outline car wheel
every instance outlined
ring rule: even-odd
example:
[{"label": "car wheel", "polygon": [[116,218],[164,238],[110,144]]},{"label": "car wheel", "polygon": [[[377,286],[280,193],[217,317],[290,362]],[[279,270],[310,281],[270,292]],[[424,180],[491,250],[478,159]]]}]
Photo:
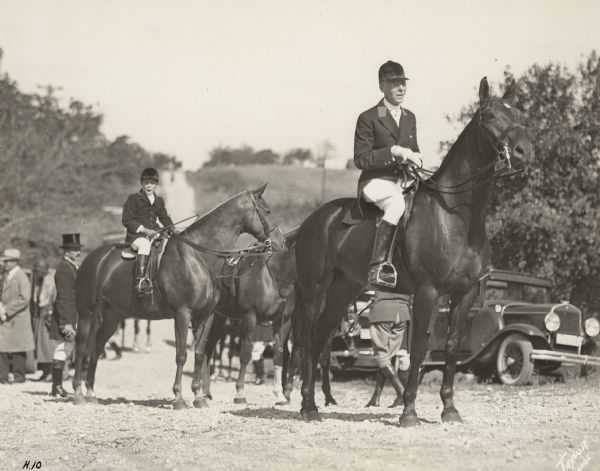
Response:
[{"label": "car wheel", "polygon": [[531,359],[531,353],[533,349],[530,341],[519,335],[509,335],[500,346],[497,357],[497,369],[498,377],[503,384],[507,385],[516,386],[525,385],[530,381],[534,368],[534,363]]}]

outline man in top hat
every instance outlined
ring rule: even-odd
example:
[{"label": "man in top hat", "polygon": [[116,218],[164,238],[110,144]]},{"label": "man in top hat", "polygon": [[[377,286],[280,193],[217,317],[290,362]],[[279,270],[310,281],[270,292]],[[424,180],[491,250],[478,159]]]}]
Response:
[{"label": "man in top hat", "polygon": [[29,306],[31,294],[31,285],[27,276],[19,266],[21,255],[19,250],[14,248],[5,249],[0,258],[0,262],[4,262],[4,272],[2,284],[0,310],[0,383],[7,384],[11,359],[13,369],[14,383],[20,383],[25,382],[26,364],[26,352],[34,350],[33,334]]},{"label": "man in top hat", "polygon": [[64,234],[62,237],[63,243],[61,247],[64,254],[56,269],[54,277],[56,289],[56,298],[50,328],[50,338],[58,342],[53,357],[52,380],[51,395],[65,397],[69,396],[62,386],[64,367],[73,350],[75,342],[77,315],[75,299],[75,282],[78,269],[77,260],[81,254],[80,234]]},{"label": "man in top hat", "polygon": [[373,287],[393,287],[396,283],[396,271],[387,262],[387,258],[397,225],[405,209],[403,190],[409,180],[404,167],[409,162],[422,166],[417,139],[416,119],[412,112],[401,106],[406,95],[408,79],[405,75],[403,67],[396,62],[388,61],[380,67],[378,76],[380,89],[384,96],[377,105],[359,115],[356,127],[354,145],[354,164],[362,170],[358,185],[358,197],[374,204],[384,212],[378,227],[372,256],[369,281]]},{"label": "man in top hat", "polygon": [[135,280],[136,292],[140,297],[153,291],[151,284],[144,284],[146,267],[147,267],[151,246],[150,240],[155,236],[160,228],[157,218],[164,227],[174,226],[167,212],[164,200],[154,192],[159,182],[159,172],[153,168],[147,168],[142,171],[140,179],[142,187],[137,193],[130,194],[123,208],[122,217],[122,224],[127,228],[126,241],[137,252],[135,272]]}]

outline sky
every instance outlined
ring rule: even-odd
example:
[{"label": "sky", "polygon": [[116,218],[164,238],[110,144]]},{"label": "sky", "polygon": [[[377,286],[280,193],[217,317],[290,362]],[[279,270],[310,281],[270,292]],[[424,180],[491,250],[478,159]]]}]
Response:
[{"label": "sky", "polygon": [[460,130],[446,122],[445,116],[458,113],[463,106],[476,99],[479,82],[483,76],[498,84],[508,65],[517,76],[535,63],[557,62],[572,68],[595,48],[600,50],[600,1],[488,1],[375,0],[371,1],[309,1],[57,0],[0,0],[0,46],[4,51],[0,72],[8,73],[24,92],[34,92],[46,85],[61,87],[59,94],[65,101],[72,97],[91,105],[105,116],[102,131],[111,139],[124,134],[150,151],[175,154],[188,170],[198,169],[215,146],[270,148],[281,154],[297,146],[317,151],[325,139],[334,144],[331,166],[342,165],[353,156],[353,134],[358,115],[381,99],[377,77],[378,66],[390,59],[402,63],[410,82],[404,106],[416,113],[420,148],[427,164],[435,165],[439,162],[438,145],[441,140],[456,138]]}]

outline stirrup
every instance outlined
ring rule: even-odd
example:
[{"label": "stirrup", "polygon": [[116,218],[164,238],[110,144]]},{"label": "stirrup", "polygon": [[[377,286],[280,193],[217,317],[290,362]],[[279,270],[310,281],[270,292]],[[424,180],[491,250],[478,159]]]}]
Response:
[{"label": "stirrup", "polygon": [[370,268],[369,277],[369,282],[371,285],[389,288],[395,288],[397,281],[397,272],[393,264],[383,261],[384,262],[379,262]]},{"label": "stirrup", "polygon": [[141,296],[152,294],[153,290],[152,283],[150,279],[146,277],[140,279],[139,280],[136,285],[136,290],[138,295]]}]

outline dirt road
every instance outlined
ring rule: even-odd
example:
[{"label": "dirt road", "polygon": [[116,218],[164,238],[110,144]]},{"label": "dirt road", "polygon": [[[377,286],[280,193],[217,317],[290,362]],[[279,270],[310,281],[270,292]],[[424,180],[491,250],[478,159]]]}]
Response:
[{"label": "dirt road", "polygon": [[[322,408],[323,423],[306,423],[299,420],[300,394],[295,390],[290,407],[274,407],[270,387],[246,385],[249,406],[233,404],[234,384],[218,381],[213,386],[211,409],[172,411],[170,404],[174,367],[173,329],[171,320],[153,323],[153,351],[145,354],[126,353],[121,361],[102,360],[98,368],[97,391],[101,404],[75,407],[68,401],[47,397],[50,384],[30,381],[19,385],[0,385],[0,470],[21,470],[27,461],[31,470],[39,460],[42,470],[185,470],[202,469],[245,470],[250,469],[405,470],[507,470],[600,469],[600,380],[596,377],[590,381],[572,380],[566,383],[513,388],[472,384],[463,377],[456,386],[456,404],[466,423],[461,425],[442,425],[438,380],[426,380],[419,390],[418,409],[423,424],[413,429],[398,428],[399,409],[363,409],[371,393],[372,384],[362,379],[333,384],[333,392],[340,406]],[[189,355],[184,383],[185,398],[191,405],[190,375],[193,360]],[[382,402],[387,405],[392,402],[391,391],[385,391]]]}]

